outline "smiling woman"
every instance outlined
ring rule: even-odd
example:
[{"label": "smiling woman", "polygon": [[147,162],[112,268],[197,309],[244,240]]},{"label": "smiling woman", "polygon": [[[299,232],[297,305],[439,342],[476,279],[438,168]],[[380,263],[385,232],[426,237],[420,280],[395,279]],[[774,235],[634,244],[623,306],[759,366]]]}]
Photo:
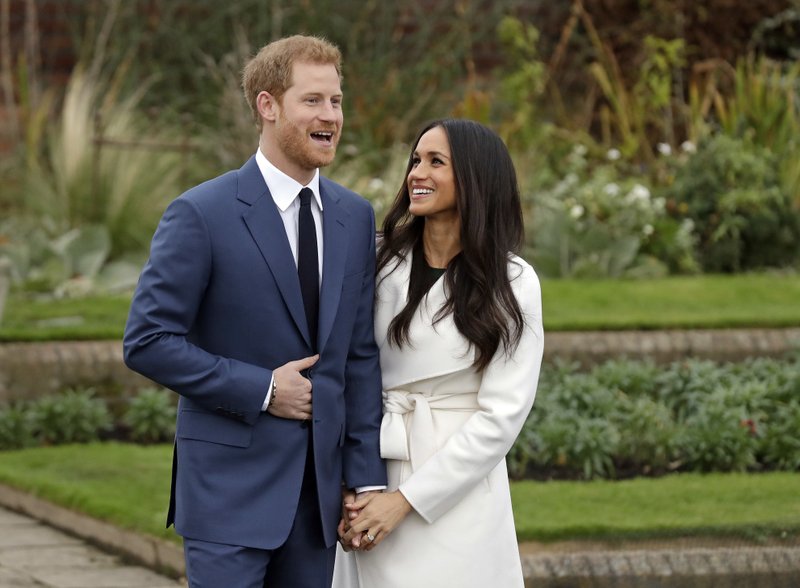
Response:
[{"label": "smiling woman", "polygon": [[408,162],[406,179],[385,219],[378,257],[375,316],[376,341],[380,349],[384,405],[380,453],[387,461],[388,487],[385,493],[368,493],[344,505],[352,515],[339,525],[343,546],[358,548],[353,560],[343,553],[337,563],[336,588],[380,586],[384,588],[437,585],[475,588],[487,586],[522,587],[523,579],[514,527],[505,459],[534,402],[543,348],[540,284],[532,267],[516,255],[522,239],[522,214],[515,170],[503,141],[487,127],[469,120],[439,120],[421,129]]}]

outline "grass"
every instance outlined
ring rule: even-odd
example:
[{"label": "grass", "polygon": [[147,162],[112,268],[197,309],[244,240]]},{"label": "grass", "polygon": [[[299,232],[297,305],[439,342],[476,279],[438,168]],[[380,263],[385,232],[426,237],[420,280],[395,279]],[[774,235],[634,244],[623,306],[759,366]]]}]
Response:
[{"label": "grass", "polygon": [[[618,482],[518,482],[511,485],[519,539],[540,541],[603,539],[607,540],[722,535],[755,538],[765,536],[797,536],[800,531],[800,473],[676,475],[657,479],[640,479]],[[97,443],[0,452],[0,481],[66,507],[132,530],[178,541],[173,531],[164,529],[169,487],[172,445],[141,446],[115,443]]]},{"label": "grass", "polygon": [[692,277],[674,277],[651,280],[543,280],[542,285],[545,328],[552,330],[596,330],[759,327],[800,326],[800,275],[762,274],[742,274],[738,275],[708,275]]},{"label": "grass", "polygon": [[[542,280],[545,329],[552,331],[693,328],[782,327],[800,325],[800,275],[774,274],[743,274],[668,278],[652,280]],[[56,300],[26,299],[16,292],[10,296],[0,329],[0,341],[84,340],[121,338],[130,302],[130,295]]]},{"label": "grass", "polygon": [[0,328],[0,341],[98,340],[121,339],[130,303],[130,295],[97,296],[69,299],[26,298],[14,292],[9,297]]},{"label": "grass", "polygon": [[733,536],[754,539],[769,536],[800,536],[800,472],[774,472],[762,474],[679,474],[656,478],[640,478],[622,481],[565,482],[561,481],[543,482],[524,481],[512,484],[512,495],[519,539],[545,541],[579,539],[607,539],[612,540],[704,536]]},{"label": "grass", "polygon": [[28,492],[59,505],[117,525],[123,528],[163,538],[177,539],[173,530],[165,529],[171,474],[172,445],[143,446],[131,444],[110,443],[98,444],[70,445],[0,452],[0,482]]}]

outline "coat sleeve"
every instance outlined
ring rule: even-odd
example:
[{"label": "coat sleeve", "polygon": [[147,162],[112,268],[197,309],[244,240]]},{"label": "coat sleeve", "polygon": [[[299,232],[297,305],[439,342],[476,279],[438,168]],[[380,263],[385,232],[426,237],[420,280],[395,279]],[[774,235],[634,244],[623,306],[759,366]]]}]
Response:
[{"label": "coat sleeve", "polygon": [[343,450],[343,476],[346,487],[386,486],[385,462],[381,459],[379,443],[382,414],[382,402],[379,351],[375,342],[373,313],[375,286],[375,218],[371,207],[367,206],[366,210],[369,217],[369,228],[364,246],[368,248],[368,252],[354,329],[348,354],[345,377],[345,397],[346,409],[345,442]]},{"label": "coat sleeve", "polygon": [[448,441],[398,488],[417,512],[431,524],[455,505],[506,456],[520,431],[534,402],[543,352],[543,337],[540,284],[534,270],[521,260],[522,273],[512,281],[512,287],[522,310],[525,324],[519,344],[510,357],[501,348],[484,371],[478,393],[478,409]]},{"label": "coat sleeve", "polygon": [[124,359],[127,366],[158,383],[177,392],[210,411],[252,424],[258,419],[272,373],[255,365],[209,353],[191,342],[189,336],[203,298],[212,269],[210,236],[204,218],[194,201],[182,197],[172,202],[164,214],[152,240],[150,257],[143,270],[133,298],[123,340]]}]

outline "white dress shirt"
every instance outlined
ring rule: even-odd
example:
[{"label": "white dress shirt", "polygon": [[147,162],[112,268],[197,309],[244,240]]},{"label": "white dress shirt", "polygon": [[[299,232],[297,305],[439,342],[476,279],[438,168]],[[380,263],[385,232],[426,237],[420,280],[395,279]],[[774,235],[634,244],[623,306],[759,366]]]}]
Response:
[{"label": "white dress shirt", "polygon": [[[319,171],[317,170],[308,185],[304,186],[280,170],[267,160],[259,148],[255,156],[256,162],[281,216],[295,263],[297,266],[298,252],[298,219],[300,204],[298,195],[302,188],[307,187],[313,192],[315,205],[310,205],[316,228],[320,283],[322,278],[322,272],[323,248],[322,205],[319,189]],[[271,380],[262,408],[262,412],[267,410],[271,397],[273,380]]]},{"label": "white dress shirt", "polygon": [[[298,235],[299,193],[302,188],[307,187],[313,192],[315,205],[311,205],[311,209],[316,227],[320,283],[322,278],[323,270],[323,247],[324,249],[322,218],[322,203],[319,188],[319,170],[317,170],[308,185],[304,186],[280,170],[267,160],[259,148],[255,156],[256,162],[263,176],[270,193],[281,215],[295,263],[297,266],[298,244]],[[261,411],[266,411],[270,401],[273,381],[271,380]],[[355,489],[358,493],[385,489],[385,486],[369,486]]]}]

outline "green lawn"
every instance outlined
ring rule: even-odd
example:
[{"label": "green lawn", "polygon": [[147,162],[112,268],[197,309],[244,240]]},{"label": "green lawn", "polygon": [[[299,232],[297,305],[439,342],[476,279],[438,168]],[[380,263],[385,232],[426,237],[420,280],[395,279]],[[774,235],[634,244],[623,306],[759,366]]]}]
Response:
[{"label": "green lawn", "polygon": [[544,328],[552,330],[591,330],[758,327],[800,326],[800,275],[743,274],[727,276],[672,277],[654,280],[570,280],[542,281]]},{"label": "green lawn", "polygon": [[522,540],[619,539],[660,538],[682,536],[734,536],[755,539],[765,536],[800,535],[800,472],[776,472],[765,474],[679,474],[656,478],[640,478],[622,481],[565,482],[561,481],[543,482],[524,481],[511,485],[518,536]]},{"label": "green lawn", "polygon": [[[800,534],[800,473],[764,474],[677,475],[656,479],[641,479],[619,482],[522,482],[511,484],[519,539],[544,541],[594,539],[616,540],[684,536],[732,535],[753,539],[761,536],[796,537]],[[169,484],[172,447],[168,445],[144,446],[111,443],[0,451],[0,481],[64,506],[136,531],[177,540],[172,530],[164,530]]]},{"label": "green lawn", "polygon": [[[744,274],[727,276],[673,277],[655,280],[542,280],[545,329],[553,331],[599,329],[607,330],[630,329],[759,327],[799,326],[800,319],[800,275],[770,274]],[[0,330],[0,341],[27,341],[61,339],[119,339],[122,334],[130,300],[130,296],[96,297],[73,300],[42,300],[24,299],[17,293],[10,297]]]}]

